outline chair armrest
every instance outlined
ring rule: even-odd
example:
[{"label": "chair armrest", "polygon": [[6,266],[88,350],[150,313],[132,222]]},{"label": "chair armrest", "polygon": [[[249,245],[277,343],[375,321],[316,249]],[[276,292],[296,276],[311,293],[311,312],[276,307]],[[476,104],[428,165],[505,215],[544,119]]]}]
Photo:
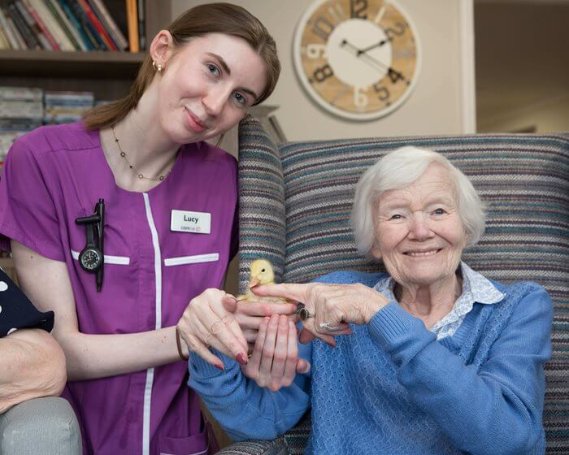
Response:
[{"label": "chair armrest", "polygon": [[234,443],[217,452],[217,455],[286,455],[289,453],[286,445],[282,437],[272,440],[263,441],[261,440],[251,441],[245,441]]}]

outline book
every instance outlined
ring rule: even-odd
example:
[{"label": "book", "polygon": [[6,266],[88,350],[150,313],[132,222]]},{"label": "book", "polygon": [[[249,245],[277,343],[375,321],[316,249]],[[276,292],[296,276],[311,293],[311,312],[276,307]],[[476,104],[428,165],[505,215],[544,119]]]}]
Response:
[{"label": "book", "polygon": [[83,10],[85,16],[96,32],[101,40],[109,50],[118,50],[118,48],[110,36],[105,28],[89,5],[86,0],[76,0],[77,2]]},{"label": "book", "polygon": [[86,111],[92,108],[94,104],[94,96],[93,92],[63,91],[46,91],[44,94],[44,123],[48,124],[53,123],[66,123],[76,121],[80,119]]},{"label": "book", "polygon": [[136,53],[140,51],[138,25],[137,0],[126,0],[126,6],[127,16],[128,34],[129,48],[130,52]]},{"label": "book", "polygon": [[14,2],[9,2],[5,11],[12,21],[19,35],[25,42],[26,48],[32,50],[41,49],[42,47],[36,36],[34,31],[30,28],[18,9]]},{"label": "book", "polygon": [[25,43],[23,46],[15,35],[17,35],[17,31],[14,30],[14,26],[10,19],[6,17],[2,8],[0,6],[0,26],[9,42],[11,49],[19,50],[20,49],[25,49]]},{"label": "book", "polygon": [[4,50],[11,49],[11,47],[7,37],[4,32],[2,28],[0,26],[0,49]]},{"label": "book", "polygon": [[45,5],[52,15],[55,20],[59,25],[61,31],[65,34],[72,45],[74,50],[87,50],[87,49],[78,33],[73,26],[68,20],[65,14],[61,9],[59,5],[56,0],[45,0]]},{"label": "book", "polygon": [[128,46],[128,41],[104,3],[103,0],[89,0],[89,3],[93,10],[105,27],[119,50],[125,50]]},{"label": "book", "polygon": [[42,102],[43,98],[43,89],[34,87],[3,86],[0,86],[0,102],[5,101],[23,101]]},{"label": "book", "polygon": [[79,33],[90,50],[98,50],[105,49],[104,43],[97,39],[91,27],[80,6],[72,0],[57,0],[70,21]]},{"label": "book", "polygon": [[70,31],[76,39],[83,50],[87,51],[95,49],[92,44],[87,35],[86,35],[77,19],[66,3],[59,0],[47,0],[55,8]]},{"label": "book", "polygon": [[31,4],[30,0],[18,0],[18,3],[22,4],[27,11],[31,18],[34,22],[38,35],[42,35],[46,39],[49,44],[49,50],[61,50],[61,47],[48,27],[48,25],[46,22],[47,17],[42,17],[37,9]]},{"label": "book", "polygon": [[146,27],[145,12],[145,0],[137,0],[137,10],[138,24],[139,46],[140,50],[146,50],[146,35],[145,31]]},{"label": "book", "polygon": [[66,51],[76,50],[73,44],[64,32],[60,25],[48,7],[44,0],[23,0],[26,2],[34,9],[47,30],[51,35],[59,47],[59,50]]},{"label": "book", "polygon": [[21,0],[15,0],[14,4],[15,4],[21,15],[23,19],[27,24],[32,33],[33,33],[39,42],[42,49],[49,50],[54,50],[53,45],[44,33],[41,26],[36,20],[34,16],[25,3]]}]

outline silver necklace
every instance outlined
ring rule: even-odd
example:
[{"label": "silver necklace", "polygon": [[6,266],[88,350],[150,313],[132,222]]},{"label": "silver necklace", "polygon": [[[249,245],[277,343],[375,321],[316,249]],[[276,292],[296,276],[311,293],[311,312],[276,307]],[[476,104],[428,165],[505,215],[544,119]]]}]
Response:
[{"label": "silver necklace", "polygon": [[115,131],[115,124],[111,128],[113,134],[114,140],[120,153],[120,155],[125,161],[130,169],[136,174],[138,178],[142,180],[157,181],[163,181],[169,173],[171,169],[167,172],[163,174],[159,175],[155,177],[148,177],[144,175],[136,169],[135,165],[128,160],[126,152],[124,152],[121,146],[118,138]]}]

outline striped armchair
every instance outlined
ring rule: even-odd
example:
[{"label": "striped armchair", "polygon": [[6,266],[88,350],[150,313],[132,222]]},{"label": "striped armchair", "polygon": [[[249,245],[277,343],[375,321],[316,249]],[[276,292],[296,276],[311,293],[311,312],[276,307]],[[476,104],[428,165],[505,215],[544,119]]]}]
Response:
[{"label": "striped armchair", "polygon": [[[552,338],[553,357],[547,366],[547,386],[544,419],[549,454],[569,453],[569,134],[531,135],[486,135],[380,138],[288,143],[277,148],[255,119],[247,118],[241,123],[239,140],[240,218],[240,281],[244,287],[250,260],[259,257],[269,258],[275,266],[277,281],[306,282],[321,274],[340,269],[375,270],[378,266],[367,262],[356,253],[349,222],[354,186],[362,172],[387,151],[408,144],[434,149],[444,154],[469,176],[488,207],[487,231],[479,244],[465,251],[464,258],[467,263],[490,278],[506,282],[516,280],[535,280],[547,288],[555,304],[555,315]],[[275,441],[251,441],[234,444],[219,452],[225,454],[269,454],[302,453],[310,427],[309,414],[296,428]]]}]

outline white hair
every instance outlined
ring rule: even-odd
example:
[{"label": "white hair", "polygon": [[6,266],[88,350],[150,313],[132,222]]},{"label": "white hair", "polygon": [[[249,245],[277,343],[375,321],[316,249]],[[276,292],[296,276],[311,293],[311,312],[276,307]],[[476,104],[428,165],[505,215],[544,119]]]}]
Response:
[{"label": "white hair", "polygon": [[457,196],[458,212],[464,226],[467,238],[467,246],[471,246],[477,243],[485,231],[485,207],[470,180],[443,155],[434,151],[411,146],[404,146],[388,153],[367,170],[358,181],[356,188],[351,218],[357,249],[363,256],[370,256],[375,239],[374,209],[380,195],[387,191],[405,188],[417,180],[426,170],[430,164],[437,163],[447,168],[454,184]]}]

